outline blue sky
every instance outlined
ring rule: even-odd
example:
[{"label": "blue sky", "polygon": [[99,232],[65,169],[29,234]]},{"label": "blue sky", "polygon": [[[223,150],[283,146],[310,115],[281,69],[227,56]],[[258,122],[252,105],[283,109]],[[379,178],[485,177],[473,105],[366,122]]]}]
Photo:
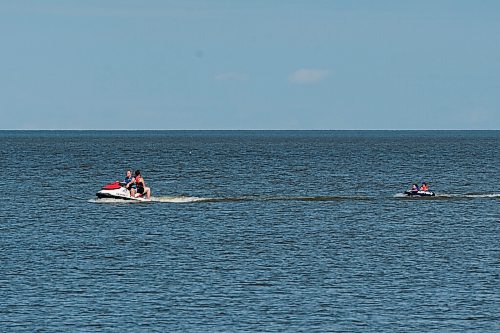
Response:
[{"label": "blue sky", "polygon": [[379,1],[293,0],[212,1],[126,0],[74,1],[70,0],[14,1],[0,0],[0,129],[500,129],[500,1],[462,0]]}]

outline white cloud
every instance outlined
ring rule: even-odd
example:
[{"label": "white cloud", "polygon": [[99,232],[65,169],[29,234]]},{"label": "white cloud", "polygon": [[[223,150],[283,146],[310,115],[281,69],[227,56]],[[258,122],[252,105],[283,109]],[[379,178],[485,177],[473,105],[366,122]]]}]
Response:
[{"label": "white cloud", "polygon": [[300,69],[292,73],[289,77],[289,82],[296,84],[311,84],[319,82],[327,78],[330,74],[330,70],[318,69]]},{"label": "white cloud", "polygon": [[247,80],[247,76],[245,74],[233,72],[228,72],[230,73],[222,73],[215,75],[214,79],[217,81],[245,81]]}]

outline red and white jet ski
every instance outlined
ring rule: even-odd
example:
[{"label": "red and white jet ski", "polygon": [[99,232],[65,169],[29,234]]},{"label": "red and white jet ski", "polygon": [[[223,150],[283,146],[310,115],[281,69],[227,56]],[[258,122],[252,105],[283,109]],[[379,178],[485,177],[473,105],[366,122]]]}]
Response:
[{"label": "red and white jet ski", "polygon": [[404,194],[410,197],[430,197],[435,196],[435,193],[427,190],[428,191],[417,190],[419,191],[417,191],[408,190],[404,192]]},{"label": "red and white jet ski", "polygon": [[97,198],[108,198],[128,200],[149,202],[151,200],[144,197],[140,194],[136,194],[136,196],[131,196],[130,193],[125,186],[125,184],[117,181],[104,185],[101,190],[96,193]]}]

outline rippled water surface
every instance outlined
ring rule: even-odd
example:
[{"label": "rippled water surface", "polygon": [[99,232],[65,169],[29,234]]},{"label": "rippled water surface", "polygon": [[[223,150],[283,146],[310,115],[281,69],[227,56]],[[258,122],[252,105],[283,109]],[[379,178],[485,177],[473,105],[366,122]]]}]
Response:
[{"label": "rippled water surface", "polygon": [[[4,131],[0,133],[0,166],[2,170],[0,224],[0,331],[103,331],[126,332],[214,331],[264,331],[415,332],[476,331],[493,332],[499,330],[500,198],[500,131],[401,132],[194,132],[145,131],[119,132],[36,132]],[[105,183],[123,178],[125,168],[140,169],[155,198],[149,203],[133,203],[116,200],[96,200],[95,193]],[[400,195],[412,182],[429,181],[437,197],[411,200]]]}]

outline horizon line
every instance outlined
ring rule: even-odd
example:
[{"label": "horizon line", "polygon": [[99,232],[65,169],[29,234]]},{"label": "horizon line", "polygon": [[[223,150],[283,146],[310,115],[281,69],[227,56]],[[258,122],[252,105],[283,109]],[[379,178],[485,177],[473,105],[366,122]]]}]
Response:
[{"label": "horizon line", "polygon": [[41,128],[39,129],[0,129],[0,131],[499,131],[500,129],[75,129],[57,129]]}]

